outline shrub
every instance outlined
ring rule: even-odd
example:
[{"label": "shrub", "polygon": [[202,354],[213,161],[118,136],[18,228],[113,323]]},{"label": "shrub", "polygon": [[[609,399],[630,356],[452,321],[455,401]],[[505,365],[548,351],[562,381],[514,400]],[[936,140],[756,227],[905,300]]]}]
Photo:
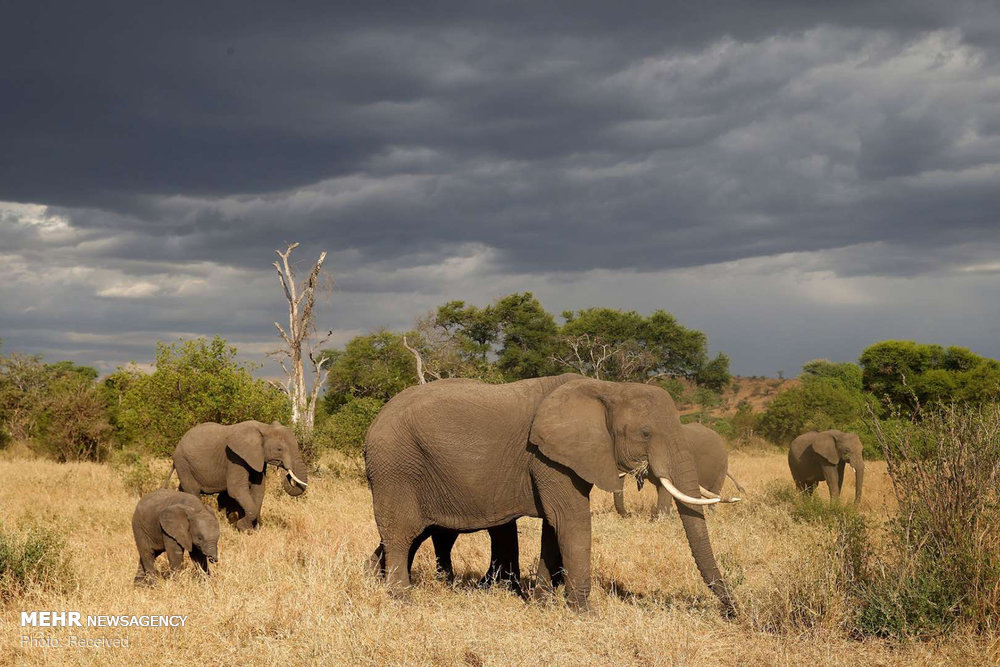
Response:
[{"label": "shrub", "polygon": [[104,382],[116,407],[113,412],[122,438],[125,442],[157,455],[168,455],[182,435],[191,427],[206,421],[230,424],[252,419],[264,422],[279,421],[287,424],[290,419],[290,402],[281,390],[252,375],[253,366],[237,361],[237,349],[230,346],[219,336],[209,340],[202,338],[171,344],[157,343],[155,371],[147,375],[132,368],[121,368]]},{"label": "shrub", "polygon": [[112,465],[123,485],[128,491],[140,497],[159,488],[167,475],[159,473],[151,468],[149,459],[138,451],[123,451],[118,454]]},{"label": "shrub", "polygon": [[0,444],[8,440],[19,440],[57,460],[101,460],[109,450],[112,431],[104,396],[94,381],[98,372],[94,369],[79,366],[67,361],[44,365],[41,358],[14,354],[6,358],[0,357],[0,433]]},{"label": "shrub", "polygon": [[977,407],[949,405],[923,411],[911,426],[887,428],[876,422],[875,433],[885,457],[900,511],[891,528],[888,548],[867,571],[862,571],[851,587],[858,601],[857,628],[861,634],[880,636],[932,636],[961,624],[980,632],[995,632],[1000,626],[1000,516],[1000,406],[993,404]]},{"label": "shrub", "polygon": [[840,380],[818,377],[804,380],[801,386],[781,392],[768,406],[759,419],[759,427],[763,435],[776,444],[786,446],[798,435],[809,430],[822,430],[832,428],[841,428],[861,418],[866,404],[864,395],[848,388]]},{"label": "shrub", "polygon": [[364,397],[360,398],[350,397],[344,405],[334,414],[327,418],[317,430],[316,439],[318,447],[332,449],[351,456],[357,456],[361,454],[367,430],[385,403],[373,397]]},{"label": "shrub", "polygon": [[66,585],[70,576],[69,564],[64,552],[64,543],[57,533],[47,528],[36,527],[19,534],[0,528],[0,601],[8,602],[40,588],[49,589],[58,589]]},{"label": "shrub", "polygon": [[69,374],[49,382],[48,393],[38,417],[38,442],[43,451],[60,462],[75,460],[99,461],[106,458],[111,446],[110,438],[114,429],[109,421],[107,408],[104,399],[93,380],[79,375]]}]

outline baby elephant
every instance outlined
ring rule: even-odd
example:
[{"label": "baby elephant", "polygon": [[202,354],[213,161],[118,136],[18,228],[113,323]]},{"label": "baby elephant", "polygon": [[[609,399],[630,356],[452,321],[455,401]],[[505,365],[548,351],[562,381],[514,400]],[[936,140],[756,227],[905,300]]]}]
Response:
[{"label": "baby elephant", "polygon": [[208,561],[217,562],[220,531],[217,516],[195,496],[172,489],[160,489],[141,497],[132,518],[133,532],[141,563],[134,579],[137,584],[151,582],[156,573],[154,562],[156,557],[166,551],[171,571],[179,569],[182,563],[184,550],[188,552],[191,558],[205,573],[209,573]]}]

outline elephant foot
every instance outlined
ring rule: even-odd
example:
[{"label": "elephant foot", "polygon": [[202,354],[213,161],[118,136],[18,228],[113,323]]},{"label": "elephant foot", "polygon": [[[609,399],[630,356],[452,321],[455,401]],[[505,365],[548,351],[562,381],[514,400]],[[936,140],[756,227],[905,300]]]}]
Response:
[{"label": "elephant foot", "polygon": [[151,575],[145,574],[147,575],[138,575],[134,578],[133,585],[137,587],[152,587],[155,583],[155,577]]},{"label": "elephant foot", "polygon": [[250,532],[254,531],[257,526],[257,521],[249,520],[245,517],[236,521],[236,528],[241,532]]},{"label": "elephant foot", "polygon": [[582,595],[576,595],[570,594],[567,599],[567,604],[569,609],[579,614],[586,614],[591,612],[588,601],[588,596]]}]

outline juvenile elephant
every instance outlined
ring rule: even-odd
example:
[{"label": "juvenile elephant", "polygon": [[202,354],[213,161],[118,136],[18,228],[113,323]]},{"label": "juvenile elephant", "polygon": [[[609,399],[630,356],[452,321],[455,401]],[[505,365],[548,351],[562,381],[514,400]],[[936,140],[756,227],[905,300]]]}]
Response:
[{"label": "juvenile elephant", "polygon": [[135,583],[148,583],[156,576],[155,557],[166,551],[171,571],[179,569],[182,564],[184,551],[188,552],[191,558],[205,573],[209,575],[209,562],[217,562],[220,531],[217,516],[195,496],[172,489],[160,489],[141,497],[132,517],[132,527],[139,558],[139,567],[135,577]]},{"label": "juvenile elephant", "polygon": [[[702,497],[713,498],[720,497],[725,478],[729,478],[742,494],[745,490],[728,472],[728,452],[724,439],[715,431],[699,423],[682,424],[683,433],[693,453]],[[650,474],[646,476],[657,489],[657,515],[663,516],[671,514],[672,497],[655,476]],[[620,516],[628,516],[622,491],[615,491],[614,496],[615,508]],[[644,479],[640,476],[636,481],[641,490]],[[727,499],[735,502],[739,498]]]},{"label": "juvenile elephant", "polygon": [[791,444],[788,456],[790,470],[798,490],[811,494],[819,482],[826,481],[832,501],[838,501],[843,483],[845,464],[849,462],[855,471],[855,506],[861,502],[864,472],[863,446],[857,434],[834,430],[811,431],[798,436]]},{"label": "juvenile elephant", "polygon": [[[175,448],[171,473],[176,469],[180,484],[180,490],[192,494],[218,494],[218,506],[240,531],[250,530],[257,525],[264,496],[266,465],[271,464],[286,471],[280,478],[284,491],[293,496],[301,495],[307,487],[307,472],[294,435],[291,430],[277,422],[266,424],[255,421],[247,421],[232,425],[222,425],[212,422],[202,423],[188,430]],[[167,487],[170,478],[169,474],[162,487]]]},{"label": "juvenile elephant", "polygon": [[570,374],[495,385],[443,380],[408,388],[387,403],[369,430],[365,447],[366,474],[373,496],[374,516],[382,540],[372,559],[395,592],[409,587],[411,558],[420,541],[440,530],[467,532],[501,526],[521,516],[542,517],[542,538],[536,595],[550,591],[564,576],[570,607],[586,608],[591,584],[591,522],[589,494],[594,484],[610,493],[621,488],[620,472],[630,472],[646,465],[678,502],[679,512],[693,556],[704,581],[720,599],[727,614],[734,612],[734,603],[713,554],[701,505],[720,503],[720,499],[701,499],[694,455],[681,433],[676,407],[666,390],[642,384],[605,382]]}]

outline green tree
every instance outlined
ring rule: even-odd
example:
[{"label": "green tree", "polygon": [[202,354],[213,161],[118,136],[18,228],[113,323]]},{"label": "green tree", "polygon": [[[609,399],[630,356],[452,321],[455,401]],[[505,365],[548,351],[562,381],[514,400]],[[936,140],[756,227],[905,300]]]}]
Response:
[{"label": "green tree", "polygon": [[185,431],[199,423],[209,421],[228,424],[249,420],[290,422],[290,406],[287,396],[279,389],[262,380],[253,378],[251,365],[238,361],[236,348],[228,345],[224,339],[217,336],[210,340],[202,338],[171,343],[157,342],[155,369],[149,374],[138,373],[134,368],[120,368],[105,384],[106,390],[113,393],[116,388],[123,393],[111,396],[117,407],[115,411],[116,424],[123,439],[139,448],[161,455],[169,454]]},{"label": "green tree", "polygon": [[862,369],[856,364],[848,362],[831,362],[825,359],[817,359],[806,363],[802,368],[802,378],[827,378],[839,381],[847,388],[859,392],[863,390]]},{"label": "green tree", "polygon": [[1000,362],[976,355],[966,348],[954,346],[946,348],[936,344],[925,344],[912,341],[886,340],[869,346],[861,353],[860,362],[863,372],[863,386],[880,399],[887,399],[895,405],[912,410],[918,403],[957,400],[979,403],[1000,400]]},{"label": "green tree", "polygon": [[707,353],[707,340],[704,333],[682,326],[669,312],[658,310],[645,317],[634,311],[624,311],[607,308],[588,308],[576,312],[566,311],[562,314],[565,321],[559,332],[561,345],[557,355],[564,367],[587,375],[622,381],[645,381],[654,376],[686,378],[719,392],[730,380],[728,356],[721,354],[710,360]]},{"label": "green tree", "polygon": [[557,327],[553,316],[546,311],[531,292],[506,295],[494,304],[482,308],[466,305],[464,301],[451,301],[438,308],[435,324],[454,337],[464,358],[477,364],[481,375],[489,375],[488,366],[492,364],[509,381],[552,374],[555,370],[551,358],[556,343]]},{"label": "green tree", "polygon": [[360,398],[371,397],[384,403],[405,388],[417,383],[414,358],[403,346],[402,335],[386,330],[380,330],[370,334],[356,336],[349,341],[343,350],[326,350],[322,353],[329,357],[328,367],[327,390],[323,401],[327,413],[334,413],[352,397]]},{"label": "green tree", "polygon": [[383,401],[371,396],[363,397],[348,396],[347,400],[336,413],[330,416],[319,426],[317,434],[317,444],[324,449],[330,448],[351,456],[361,455],[365,436],[369,427],[377,416],[383,405]]}]

